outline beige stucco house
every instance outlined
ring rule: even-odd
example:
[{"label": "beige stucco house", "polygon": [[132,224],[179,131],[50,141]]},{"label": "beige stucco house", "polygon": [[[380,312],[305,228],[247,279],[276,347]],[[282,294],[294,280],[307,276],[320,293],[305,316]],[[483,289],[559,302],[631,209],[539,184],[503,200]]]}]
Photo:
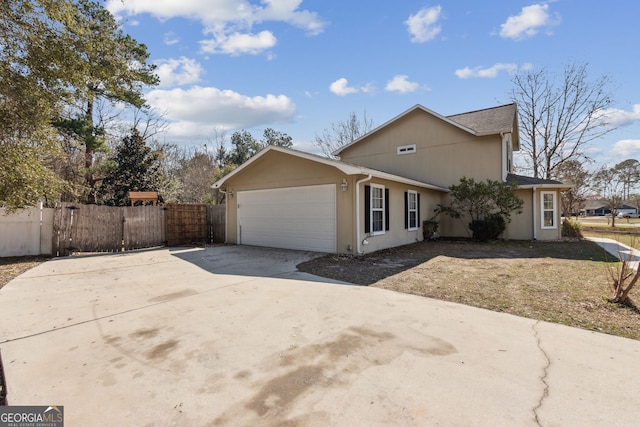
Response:
[{"label": "beige stucco house", "polygon": [[[554,240],[560,238],[560,191],[570,188],[560,182],[526,177],[513,174],[513,152],[519,150],[518,126],[516,104],[510,104],[493,108],[445,117],[418,105],[408,110],[334,153],[340,161],[271,145],[213,185],[227,194],[226,238],[229,243],[329,252],[361,254],[422,240],[422,220],[430,218],[438,204],[448,204],[448,187],[459,182],[462,177],[497,180],[518,183],[518,196],[525,202],[523,214],[513,215],[503,237],[509,239],[525,239]],[[442,215],[440,232],[444,236],[469,236],[465,226],[468,219],[457,220]]]}]

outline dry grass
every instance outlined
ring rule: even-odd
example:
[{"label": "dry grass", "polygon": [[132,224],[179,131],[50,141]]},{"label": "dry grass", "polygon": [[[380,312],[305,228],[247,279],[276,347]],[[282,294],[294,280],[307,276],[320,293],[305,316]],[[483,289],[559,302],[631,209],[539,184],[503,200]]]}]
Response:
[{"label": "dry grass", "polygon": [[0,257],[0,289],[10,281],[19,275],[40,264],[46,261],[50,257],[42,256],[24,256],[22,257]]},{"label": "dry grass", "polygon": [[[615,260],[594,243],[587,241],[565,242],[498,242],[486,243],[440,241],[415,244],[358,257],[329,255],[300,265],[301,270],[331,278],[474,306],[512,314],[640,340],[640,311],[633,304],[621,305],[608,302],[609,293],[607,265]],[[635,288],[630,295],[632,301],[639,291]]]}]

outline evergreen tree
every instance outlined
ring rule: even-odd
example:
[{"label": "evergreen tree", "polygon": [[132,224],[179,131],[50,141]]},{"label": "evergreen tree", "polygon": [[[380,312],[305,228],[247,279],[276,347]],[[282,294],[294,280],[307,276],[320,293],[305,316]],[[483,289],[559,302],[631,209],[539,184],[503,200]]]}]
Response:
[{"label": "evergreen tree", "polygon": [[146,63],[149,57],[146,45],[139,43],[129,35],[124,34],[114,16],[100,4],[89,0],[78,0],[73,18],[73,23],[65,28],[64,36],[69,46],[68,61],[74,69],[78,70],[83,78],[75,87],[76,104],[81,106],[77,109],[70,109],[67,115],[56,121],[57,126],[67,135],[71,135],[83,144],[85,149],[84,171],[86,191],[85,202],[95,203],[95,188],[99,180],[95,175],[94,157],[96,153],[106,152],[104,125],[95,117],[96,102],[103,100],[113,103],[119,103],[138,108],[144,107],[143,86],[155,86],[160,81],[154,73],[155,65]]},{"label": "evergreen tree", "polygon": [[117,147],[111,160],[112,164],[112,169],[109,175],[103,180],[97,191],[103,204],[115,206],[125,206],[130,204],[128,197],[129,191],[158,191],[161,178],[160,163],[158,153],[153,151],[146,145],[144,140],[137,130],[133,129],[131,134],[123,139],[121,144]]}]

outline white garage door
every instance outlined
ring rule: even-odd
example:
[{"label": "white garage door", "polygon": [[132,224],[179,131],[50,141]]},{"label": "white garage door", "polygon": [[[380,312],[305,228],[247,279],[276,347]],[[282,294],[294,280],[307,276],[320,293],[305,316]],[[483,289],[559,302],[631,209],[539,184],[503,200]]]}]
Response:
[{"label": "white garage door", "polygon": [[242,191],[237,193],[238,211],[238,235],[240,244],[325,252],[336,252],[336,185],[323,185],[251,191]]}]

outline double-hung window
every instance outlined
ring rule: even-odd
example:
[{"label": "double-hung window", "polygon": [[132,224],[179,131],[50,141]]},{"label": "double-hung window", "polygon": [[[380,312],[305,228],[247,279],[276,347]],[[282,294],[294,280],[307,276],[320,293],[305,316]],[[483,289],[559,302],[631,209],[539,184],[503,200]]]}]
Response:
[{"label": "double-hung window", "polygon": [[365,194],[364,225],[365,233],[373,235],[383,234],[390,229],[389,196],[389,189],[380,184],[373,184],[364,186]]},{"label": "double-hung window", "polygon": [[410,190],[406,192],[406,216],[407,214],[406,222],[407,228],[410,232],[418,229],[418,195],[416,191]]},{"label": "double-hung window", "polygon": [[371,187],[370,203],[371,209],[371,216],[370,214],[371,225],[370,229],[372,235],[385,233],[385,214],[384,210],[385,206],[385,193],[384,188],[385,187],[373,184]]},{"label": "double-hung window", "polygon": [[541,191],[541,228],[546,229],[553,229],[557,228],[557,213],[556,192],[551,192]]}]

